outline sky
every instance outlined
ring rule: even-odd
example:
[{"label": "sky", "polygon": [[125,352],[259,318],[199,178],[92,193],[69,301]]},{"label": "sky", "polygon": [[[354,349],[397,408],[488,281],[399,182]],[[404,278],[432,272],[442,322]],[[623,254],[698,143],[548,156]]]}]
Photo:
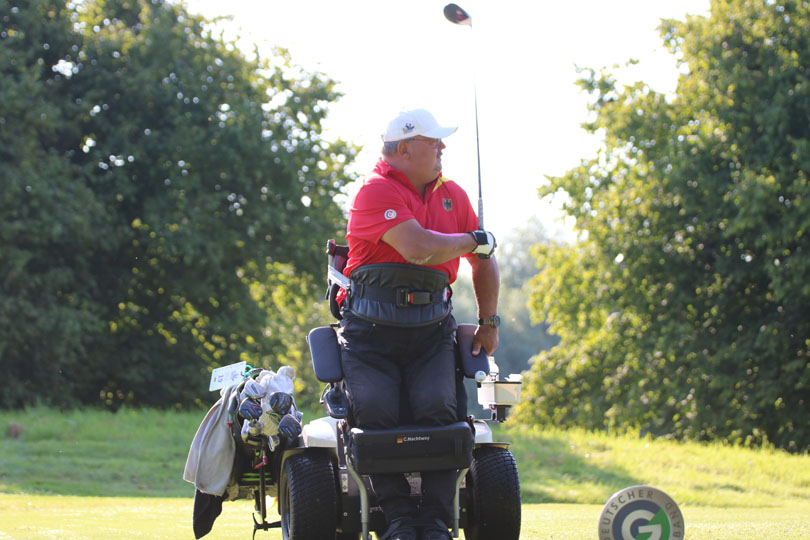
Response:
[{"label": "sky", "polygon": [[370,171],[379,155],[381,134],[388,121],[401,109],[428,108],[442,125],[458,126],[458,131],[444,141],[443,174],[463,186],[477,209],[478,173],[476,154],[475,99],[477,95],[481,184],[486,228],[500,238],[537,216],[552,236],[564,237],[571,227],[560,219],[559,201],[540,201],[537,191],[548,176],[558,176],[595,154],[601,143],[598,136],[588,135],[580,126],[588,119],[588,96],[576,86],[576,66],[600,69],[639,59],[639,65],[618,71],[620,82],[644,81],[661,93],[675,90],[678,74],[675,58],[665,49],[657,28],[663,18],[683,19],[686,14],[707,15],[710,0],[574,0],[551,2],[543,0],[463,0],[457,3],[472,16],[473,27],[453,25],[442,16],[447,0],[413,0],[406,2],[383,0],[185,0],[190,11],[207,17],[232,16],[231,21],[222,23],[231,35],[238,34],[245,45],[257,44],[262,55],[267,57],[275,45],[289,49],[293,62],[308,71],[320,71],[337,81],[344,97],[331,106],[323,135],[328,139],[342,138],[364,147],[351,169],[361,175]]}]

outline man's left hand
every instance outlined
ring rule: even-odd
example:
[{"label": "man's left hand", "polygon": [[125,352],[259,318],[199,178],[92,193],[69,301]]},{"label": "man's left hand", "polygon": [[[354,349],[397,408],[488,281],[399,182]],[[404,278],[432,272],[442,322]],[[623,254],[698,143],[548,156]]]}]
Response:
[{"label": "man's left hand", "polygon": [[472,354],[475,356],[479,355],[482,348],[490,355],[497,349],[499,342],[498,328],[488,325],[478,325],[474,335],[472,350]]}]

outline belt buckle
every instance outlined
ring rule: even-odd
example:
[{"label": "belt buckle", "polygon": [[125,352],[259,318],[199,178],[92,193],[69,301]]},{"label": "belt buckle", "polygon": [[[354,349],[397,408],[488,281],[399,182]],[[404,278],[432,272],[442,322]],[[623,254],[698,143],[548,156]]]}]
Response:
[{"label": "belt buckle", "polygon": [[410,303],[410,292],[408,288],[403,287],[395,288],[396,306],[402,308],[407,307]]}]

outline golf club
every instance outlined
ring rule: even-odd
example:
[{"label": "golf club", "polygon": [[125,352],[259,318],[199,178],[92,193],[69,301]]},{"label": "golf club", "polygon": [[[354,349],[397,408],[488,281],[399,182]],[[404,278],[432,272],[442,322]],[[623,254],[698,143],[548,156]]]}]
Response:
[{"label": "golf club", "polygon": [[248,398],[256,400],[263,398],[267,393],[265,388],[259,383],[253,379],[249,379],[245,384],[244,388],[239,396],[243,399]]},{"label": "golf club", "polygon": [[[477,108],[477,93],[475,79],[475,75],[473,72],[474,101],[476,136],[476,141],[478,176],[478,188],[479,192],[478,205],[478,227],[480,231],[484,229],[482,190],[480,156],[480,151],[479,132]],[[466,11],[456,4],[450,3],[445,6],[444,11],[445,16],[452,24],[469,26],[472,32],[472,21],[471,17]]]},{"label": "golf club", "polygon": [[259,403],[249,398],[245,398],[240,404],[239,408],[239,412],[241,416],[247,419],[251,420],[259,418],[263,412]]},{"label": "golf club", "polygon": [[272,410],[281,415],[289,413],[293,403],[293,399],[290,394],[283,392],[273,392],[269,397],[269,403]]}]

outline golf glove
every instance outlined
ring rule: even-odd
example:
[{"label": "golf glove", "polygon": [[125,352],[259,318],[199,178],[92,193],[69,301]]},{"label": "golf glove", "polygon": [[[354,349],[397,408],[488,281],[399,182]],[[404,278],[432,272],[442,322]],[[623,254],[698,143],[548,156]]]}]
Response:
[{"label": "golf glove", "polygon": [[478,245],[470,252],[477,254],[479,258],[486,259],[490,258],[494,252],[497,245],[494,235],[490,232],[481,230],[477,230],[468,232],[476,241]]}]

